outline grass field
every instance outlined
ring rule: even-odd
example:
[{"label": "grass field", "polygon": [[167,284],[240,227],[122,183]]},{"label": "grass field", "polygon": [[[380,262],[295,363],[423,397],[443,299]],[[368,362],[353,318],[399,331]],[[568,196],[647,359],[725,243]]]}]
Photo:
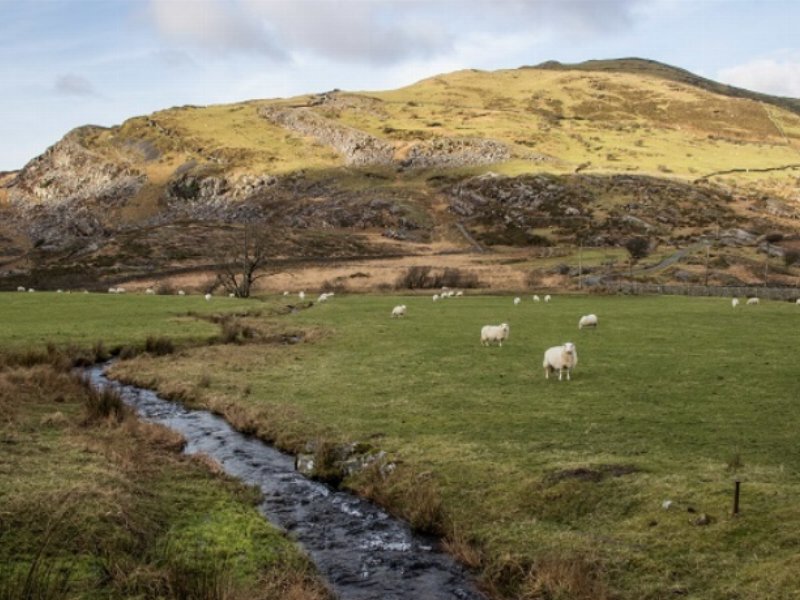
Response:
[{"label": "grass field", "polygon": [[[427,296],[336,296],[332,301],[295,314],[245,318],[251,326],[308,331],[307,342],[290,346],[254,343],[190,347],[165,359],[143,355],[117,364],[115,373],[225,413],[231,421],[296,450],[307,440],[365,441],[385,451],[400,468],[382,482],[359,476],[344,483],[381,499],[413,520],[415,503],[441,503],[434,514],[454,553],[481,571],[484,584],[496,597],[539,598],[744,598],[789,599],[800,593],[800,455],[796,450],[798,371],[791,354],[800,341],[800,309],[793,304],[768,302],[732,310],[728,299],[665,297],[557,297],[547,305],[526,300],[515,308],[510,297],[471,296],[434,303]],[[119,300],[130,303],[128,315],[140,310],[141,324],[165,332],[186,309],[179,297],[88,297],[87,306]],[[2,336],[18,345],[47,338],[54,326],[39,319],[23,318],[31,295],[0,296],[0,306],[16,308]],[[571,382],[545,381],[540,361],[545,348],[568,341],[576,343],[580,360]],[[482,324],[509,322],[511,337],[502,348],[482,348],[477,340]],[[733,480],[742,480],[741,515],[730,517]],[[597,331],[578,331],[578,317],[594,311],[601,321]],[[97,319],[86,342],[113,330],[96,311]],[[408,305],[408,318],[390,320],[390,309],[399,302]],[[208,336],[202,325],[186,324],[187,338]],[[711,524],[694,524],[706,514]]]},{"label": "grass field", "polygon": [[[267,437],[281,436],[290,445],[304,439],[370,440],[414,473],[434,482],[446,514],[446,530],[486,573],[487,584],[514,596],[546,585],[555,598],[560,585],[547,580],[586,580],[590,597],[659,598],[674,592],[697,598],[790,598],[800,590],[798,572],[800,457],[795,450],[798,388],[797,365],[785,356],[798,346],[800,312],[794,304],[770,303],[734,311],[726,299],[599,297],[557,297],[552,303],[513,305],[510,297],[467,297],[433,304],[428,297],[344,297],[285,318],[287,327],[306,327],[322,333],[315,342],[291,347],[240,346],[197,348],[168,364],[144,357],[118,366],[119,373],[210,405],[243,407]],[[544,348],[570,340],[578,345],[579,363],[572,382],[545,381],[540,363]],[[504,348],[484,348],[477,343],[480,326],[505,321],[511,324],[511,336]],[[729,517],[734,477],[743,480],[742,515]],[[578,316],[591,311],[600,315],[598,331],[577,331]],[[389,320],[390,307],[400,301],[408,305],[407,319]],[[704,512],[713,518],[708,527],[692,524]],[[197,385],[205,373],[212,374],[208,389]]]}]

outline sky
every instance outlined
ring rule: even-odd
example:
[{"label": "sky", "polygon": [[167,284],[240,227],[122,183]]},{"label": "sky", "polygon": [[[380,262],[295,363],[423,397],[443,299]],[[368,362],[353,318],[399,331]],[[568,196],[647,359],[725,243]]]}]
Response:
[{"label": "sky", "polygon": [[800,0],[0,0],[0,171],[18,169],[73,128],[85,124],[111,126],[137,115],[184,104],[200,105],[292,96],[337,88],[356,91],[394,89],[436,74],[467,68],[494,70],[537,64],[551,59],[566,62],[635,56],[661,61],[722,82],[772,94],[800,97]]}]

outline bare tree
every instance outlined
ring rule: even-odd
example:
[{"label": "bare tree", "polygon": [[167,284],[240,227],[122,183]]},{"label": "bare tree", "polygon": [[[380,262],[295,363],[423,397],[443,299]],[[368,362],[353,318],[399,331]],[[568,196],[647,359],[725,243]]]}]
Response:
[{"label": "bare tree", "polygon": [[243,228],[232,233],[227,243],[223,244],[222,251],[218,258],[217,281],[227,292],[241,298],[248,298],[255,281],[266,275],[263,271],[268,261],[268,253],[270,246],[270,231],[265,224],[256,222],[247,222]]}]

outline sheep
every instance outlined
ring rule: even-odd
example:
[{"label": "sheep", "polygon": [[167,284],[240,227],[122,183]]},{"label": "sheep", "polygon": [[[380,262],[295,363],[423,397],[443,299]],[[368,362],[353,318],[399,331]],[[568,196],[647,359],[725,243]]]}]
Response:
[{"label": "sheep", "polygon": [[488,347],[493,342],[497,342],[500,348],[502,346],[502,342],[509,338],[510,329],[508,323],[503,323],[499,325],[487,325],[481,328],[481,344]]},{"label": "sheep", "polygon": [[398,305],[393,308],[393,309],[391,313],[392,318],[405,316],[406,312],[406,305]]},{"label": "sheep", "polygon": [[28,288],[27,292],[30,293],[34,293],[35,291],[35,289],[33,288]]},{"label": "sheep", "polygon": [[283,294],[284,298],[285,297],[290,295],[290,292],[288,291],[284,291]]},{"label": "sheep", "polygon": [[332,293],[322,293],[318,298],[318,302],[325,302],[331,297],[335,294]]},{"label": "sheep", "polygon": [[551,301],[551,297],[549,294],[544,297],[544,301],[545,303],[549,303]]},{"label": "sheep", "polygon": [[540,303],[540,297],[537,295],[533,295],[532,298],[533,301],[538,303],[539,301]]},{"label": "sheep", "polygon": [[800,299],[799,297],[796,301],[796,304],[799,305],[800,305]]},{"label": "sheep", "polygon": [[183,290],[178,290],[177,295],[181,296],[185,296],[185,291]]},{"label": "sheep", "polygon": [[61,289],[57,289],[56,293],[61,294],[63,293],[63,290]]},{"label": "sheep", "polygon": [[736,308],[738,306],[740,302],[738,298],[735,297],[731,300],[731,304],[732,308]]},{"label": "sheep", "polygon": [[235,293],[232,292],[228,294],[228,297],[231,298],[235,298]]},{"label": "sheep", "polygon": [[145,290],[145,294],[148,295],[154,295],[155,293],[155,289],[153,288],[148,288]]},{"label": "sheep", "polygon": [[116,289],[116,293],[119,294],[123,294],[126,292],[125,288],[119,287],[117,288]]},{"label": "sheep", "polygon": [[758,305],[760,301],[758,297],[752,297],[747,299],[746,304],[747,305]]},{"label": "sheep", "polygon": [[17,288],[17,292],[26,292],[26,288],[23,286],[18,286]]},{"label": "sheep", "polygon": [[563,345],[549,348],[544,354],[543,367],[545,370],[546,379],[549,379],[549,373],[559,371],[559,382],[565,370],[568,382],[571,378],[571,372],[577,364],[578,360],[576,349],[574,343],[568,342]]},{"label": "sheep", "polygon": [[434,294],[432,298],[433,301],[435,302],[439,300],[439,296],[438,294]]},{"label": "sheep", "polygon": [[515,297],[513,301],[513,302],[515,306],[520,304],[521,302],[521,298],[519,297]]},{"label": "sheep", "polygon": [[211,293],[207,293],[204,295],[204,299],[207,301],[209,301],[212,299],[212,295]]},{"label": "sheep", "polygon": [[300,291],[298,294],[298,298],[301,300],[304,300],[305,298],[305,293],[304,291]]},{"label": "sheep", "polygon": [[457,291],[455,295],[457,297],[462,297],[464,293],[462,292],[464,291]]},{"label": "sheep", "polygon": [[586,327],[591,327],[596,328],[598,324],[598,317],[594,314],[590,314],[581,317],[579,321],[579,326],[578,324],[579,329]]},{"label": "sheep", "polygon": [[117,292],[117,288],[113,287],[112,287],[108,289],[108,293],[111,294],[116,294]]}]

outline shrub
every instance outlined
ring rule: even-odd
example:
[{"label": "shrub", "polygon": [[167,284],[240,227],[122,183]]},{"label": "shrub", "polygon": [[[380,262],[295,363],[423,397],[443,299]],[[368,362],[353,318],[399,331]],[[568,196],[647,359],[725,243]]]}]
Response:
[{"label": "shrub", "polygon": [[161,356],[171,354],[175,352],[175,345],[171,339],[163,337],[148,336],[145,342],[145,352],[157,356]]},{"label": "shrub", "polygon": [[87,423],[111,418],[117,422],[122,422],[126,415],[126,408],[121,396],[117,390],[107,386],[97,389],[88,378],[82,377],[80,380],[81,384],[86,390],[84,403],[87,415],[86,420]]}]

